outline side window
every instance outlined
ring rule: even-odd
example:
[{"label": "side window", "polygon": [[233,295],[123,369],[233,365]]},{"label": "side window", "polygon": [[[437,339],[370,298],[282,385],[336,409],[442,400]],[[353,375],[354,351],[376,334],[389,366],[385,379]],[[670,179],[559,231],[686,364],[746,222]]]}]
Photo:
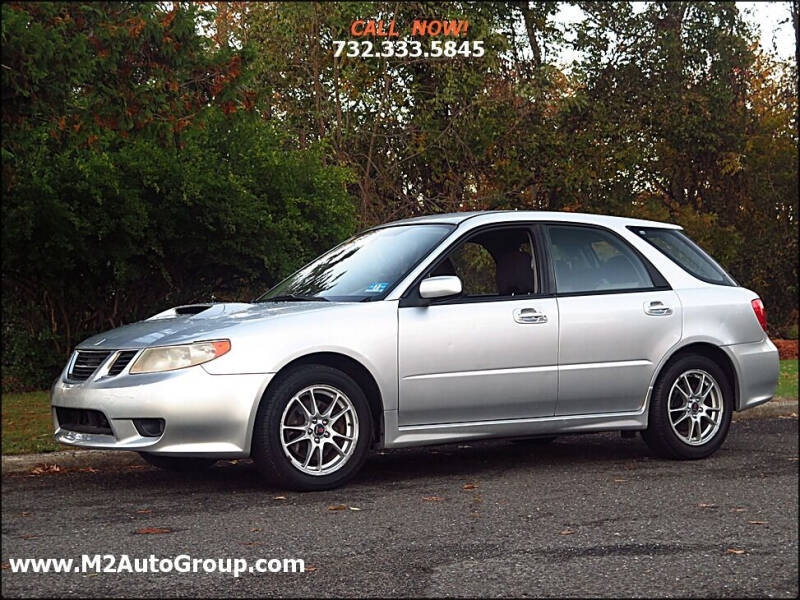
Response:
[{"label": "side window", "polygon": [[449,256],[456,275],[462,280],[463,294],[467,296],[486,296],[497,295],[496,276],[496,262],[487,249],[479,243],[472,241],[467,241]]},{"label": "side window", "polygon": [[555,275],[557,292],[564,293],[641,289],[655,287],[645,266],[635,253],[623,242],[610,233],[595,228],[572,226],[548,226],[551,245],[551,253]]},{"label": "side window", "polygon": [[539,287],[532,239],[528,228],[501,228],[480,233],[461,243],[446,256],[430,274],[431,276],[444,275],[456,275],[462,280],[463,292],[462,297],[497,297],[525,295],[538,293]]}]

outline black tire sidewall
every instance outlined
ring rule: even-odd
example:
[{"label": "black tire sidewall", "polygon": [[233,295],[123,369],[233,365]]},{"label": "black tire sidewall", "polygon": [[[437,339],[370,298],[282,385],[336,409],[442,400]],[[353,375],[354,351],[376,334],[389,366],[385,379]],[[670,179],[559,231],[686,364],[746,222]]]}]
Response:
[{"label": "black tire sidewall", "polygon": [[[698,355],[688,355],[678,359],[667,367],[654,386],[653,395],[650,405],[648,429],[645,433],[645,440],[660,454],[671,458],[692,460],[704,458],[716,452],[724,442],[729,430],[733,412],[735,399],[732,385],[723,369],[715,362],[706,356]],[[668,406],[670,390],[676,379],[683,373],[693,369],[706,371],[715,379],[721,390],[723,398],[723,406],[722,423],[712,439],[700,446],[691,446],[682,441],[673,430],[669,419]]]},{"label": "black tire sidewall", "polygon": [[[295,369],[270,387],[259,408],[254,427],[252,456],[263,473],[278,484],[297,491],[310,491],[331,489],[342,485],[353,477],[360,469],[367,457],[372,440],[372,417],[368,401],[361,387],[347,374],[334,368],[323,365],[305,365]],[[339,390],[348,396],[355,409],[359,424],[359,436],[353,453],[345,465],[329,475],[316,476],[303,473],[297,470],[285,455],[280,438],[280,421],[287,404],[298,391],[313,385],[328,385]]]}]

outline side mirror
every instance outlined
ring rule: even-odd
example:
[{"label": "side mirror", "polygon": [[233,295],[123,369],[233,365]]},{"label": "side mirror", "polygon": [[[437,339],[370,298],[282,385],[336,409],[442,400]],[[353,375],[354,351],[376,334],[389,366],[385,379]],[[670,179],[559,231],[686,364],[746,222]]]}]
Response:
[{"label": "side mirror", "polygon": [[462,293],[462,283],[458,276],[437,276],[424,279],[420,282],[419,289],[420,298],[430,299],[439,298],[457,295]]}]

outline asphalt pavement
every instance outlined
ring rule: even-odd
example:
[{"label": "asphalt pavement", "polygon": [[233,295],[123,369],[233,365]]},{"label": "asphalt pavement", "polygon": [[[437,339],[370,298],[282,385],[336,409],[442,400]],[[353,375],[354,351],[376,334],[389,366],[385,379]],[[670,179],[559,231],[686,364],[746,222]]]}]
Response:
[{"label": "asphalt pavement", "polygon": [[[544,448],[497,441],[391,451],[373,455],[356,481],[339,490],[307,494],[292,493],[266,485],[249,462],[223,463],[204,474],[176,475],[143,466],[6,475],[2,482],[2,594],[6,597],[55,596],[131,597],[350,596],[411,596],[798,597],[798,420],[794,418],[735,421],[724,447],[712,458],[689,463],[652,459],[641,439],[607,434],[562,437]],[[80,558],[80,554],[164,558],[185,554],[198,558],[302,558],[307,572],[274,574],[112,573],[11,573],[10,558]]]}]

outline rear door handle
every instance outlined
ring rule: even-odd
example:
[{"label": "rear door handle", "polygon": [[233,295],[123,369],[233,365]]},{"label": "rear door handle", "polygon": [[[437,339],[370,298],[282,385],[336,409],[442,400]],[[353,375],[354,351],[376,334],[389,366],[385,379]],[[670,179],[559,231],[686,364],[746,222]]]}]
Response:
[{"label": "rear door handle", "polygon": [[649,315],[656,316],[667,316],[672,314],[673,310],[660,301],[653,301],[645,303],[644,308],[645,313]]},{"label": "rear door handle", "polygon": [[529,308],[522,308],[514,309],[513,316],[515,321],[522,324],[528,324],[547,323],[547,316],[531,307]]}]

